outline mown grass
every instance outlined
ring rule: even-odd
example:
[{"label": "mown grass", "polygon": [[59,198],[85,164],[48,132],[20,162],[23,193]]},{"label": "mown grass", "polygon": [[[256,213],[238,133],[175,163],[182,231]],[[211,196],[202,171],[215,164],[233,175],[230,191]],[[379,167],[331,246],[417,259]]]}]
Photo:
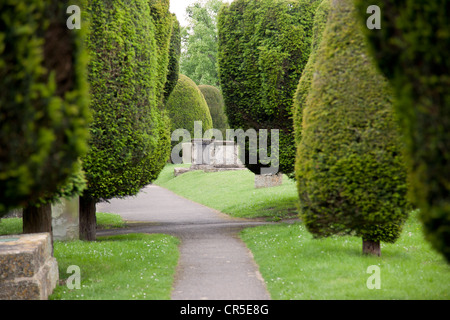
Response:
[{"label": "mown grass", "polygon": [[[92,242],[78,241],[54,241],[54,255],[58,263],[60,283],[48,299],[54,300],[138,300],[142,299],[151,300],[165,300],[170,298],[174,276],[179,254],[178,249],[179,240],[173,236],[158,234],[130,234],[125,235],[106,237],[98,237],[97,241]],[[106,213],[97,213],[97,219],[98,227],[102,229],[119,228],[124,226],[124,222],[119,215]],[[22,234],[22,219],[18,218],[0,219],[0,235]],[[69,278],[69,284],[76,284],[71,278],[74,272],[68,272],[68,266],[78,266],[80,271],[80,288],[69,289],[67,281]]]},{"label": "mown grass", "polygon": [[[76,241],[72,242],[54,242],[54,254],[58,262],[60,273],[61,285],[56,288],[50,299],[55,300],[169,300],[178,258],[178,239],[171,236],[159,234],[131,234],[107,237],[101,237],[95,242]],[[81,287],[70,289],[65,281],[73,274],[67,273],[68,267],[74,264],[80,268],[81,282]],[[74,283],[70,278],[70,283]]]},{"label": "mown grass", "polygon": [[[362,256],[362,239],[355,237],[335,237],[315,240],[301,223],[275,225],[246,229],[240,235],[252,252],[270,291],[272,299],[288,300],[307,299],[321,300],[330,299],[382,299],[427,300],[450,299],[450,268],[443,258],[431,249],[428,243],[424,241],[420,225],[414,212],[406,224],[401,238],[395,244],[382,244],[382,257]],[[380,289],[369,289],[367,282],[372,283],[373,270],[368,272],[368,266],[379,266],[379,277]]]},{"label": "mown grass", "polygon": [[[316,300],[337,299],[390,299],[421,300],[450,299],[450,267],[439,254],[434,251],[424,239],[421,225],[417,218],[417,212],[412,212],[404,228],[401,238],[395,244],[382,244],[382,257],[362,256],[362,239],[355,237],[334,237],[323,239],[314,239],[301,222],[291,223],[281,223],[242,230],[241,237],[252,252],[265,280],[272,299],[286,300],[293,299],[312,299]],[[156,183],[192,200],[237,217],[269,217],[273,214],[280,218],[290,216],[295,210],[298,199],[295,183],[285,177],[283,186],[263,189],[254,189],[254,175],[247,171],[208,173],[200,171],[186,173],[175,178],[173,176],[173,166],[168,165]],[[368,267],[374,265],[379,267],[381,289],[368,289],[367,282],[373,273],[367,273]]]},{"label": "mown grass", "polygon": [[174,168],[180,166],[168,164],[164,169],[154,184],[164,187],[184,197],[235,217],[248,218],[266,218],[275,220],[290,217],[297,214],[297,195],[295,187],[295,182],[284,176],[282,185],[277,187],[256,189],[254,186],[254,174],[247,170],[217,172],[205,173],[202,171],[193,171],[174,177],[173,172]]}]

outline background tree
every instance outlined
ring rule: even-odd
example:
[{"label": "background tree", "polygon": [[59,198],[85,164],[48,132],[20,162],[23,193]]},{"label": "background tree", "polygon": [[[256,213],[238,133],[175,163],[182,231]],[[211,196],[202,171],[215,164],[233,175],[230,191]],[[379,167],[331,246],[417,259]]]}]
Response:
[{"label": "background tree", "polygon": [[[237,0],[222,7],[219,16],[218,28],[219,32],[219,75],[229,123],[232,128],[251,129],[279,129],[279,171],[293,176],[295,159],[295,148],[292,117],[292,100],[301,75],[309,57],[314,13],[319,2],[307,0],[294,1],[280,0]],[[254,165],[246,163],[246,167],[258,175],[263,164]]]},{"label": "background tree", "polygon": [[[155,179],[166,162],[170,152],[170,137],[168,120],[158,108],[165,84],[161,82],[167,75],[162,76],[158,63],[163,60],[158,55],[166,52],[158,50],[156,42],[157,29],[166,30],[166,26],[155,28],[153,20],[155,13],[147,0],[132,1],[128,0],[92,0],[88,8],[90,15],[90,32],[87,46],[91,54],[91,60],[89,66],[89,81],[91,85],[91,108],[94,118],[91,127],[90,151],[83,159],[83,165],[88,183],[87,188],[80,199],[80,238],[87,240],[95,240],[95,204],[100,201],[134,195],[143,187]],[[172,19],[160,19],[157,23],[171,23]]]},{"label": "background tree", "polygon": [[406,146],[406,154],[411,180],[411,199],[420,209],[420,216],[423,223],[426,237],[437,251],[443,254],[450,263],[450,95],[450,61],[447,56],[450,51],[450,26],[448,22],[448,12],[450,12],[450,2],[445,0],[433,1],[408,1],[376,0],[369,4],[380,6],[381,30],[370,30],[365,27],[367,17],[367,2],[356,0],[365,32],[370,44],[371,52],[381,70],[390,81],[396,96],[395,106]]},{"label": "background tree", "polygon": [[186,11],[188,18],[188,26],[182,29],[182,42],[181,67],[180,72],[190,78],[198,85],[204,84],[219,87],[217,59],[217,18],[218,12],[222,4],[222,0],[207,0],[205,1],[198,1],[187,7]]},{"label": "background tree", "polygon": [[302,218],[309,231],[316,237],[324,237],[336,234],[341,235],[357,235],[363,239],[363,252],[380,255],[380,241],[394,242],[399,236],[408,211],[406,174],[391,101],[391,91],[387,82],[377,70],[372,60],[368,55],[362,32],[359,27],[353,6],[352,0],[334,0],[331,4],[331,10],[318,51],[314,67],[314,75],[303,113],[303,125],[298,153],[296,171]]},{"label": "background tree", "polygon": [[226,135],[226,130],[229,126],[228,125],[227,118],[224,109],[225,107],[222,93],[219,89],[213,86],[207,85],[200,85],[198,87],[202,93],[206,101],[212,118],[213,128],[220,130],[224,139],[225,139]]},{"label": "background tree", "polygon": [[[68,1],[28,1],[25,6],[23,2],[3,1],[0,5],[1,14],[0,23],[0,69],[2,93],[0,99],[0,215],[15,207],[25,207],[23,218],[24,232],[51,232],[51,206],[50,202],[61,196],[77,194],[83,189],[84,182],[80,167],[79,158],[87,152],[88,127],[90,116],[88,105],[88,86],[86,77],[87,55],[83,46],[84,30],[69,30],[66,25],[67,15],[66,10],[69,5]],[[83,5],[78,0],[69,4]]]},{"label": "background tree", "polygon": [[212,118],[206,101],[198,86],[193,81],[193,80],[184,75],[180,74],[177,85],[170,96],[166,104],[167,111],[171,121],[171,132],[177,129],[184,129],[188,130],[192,138],[194,137],[194,121],[202,121],[202,127],[203,131],[213,128]]}]

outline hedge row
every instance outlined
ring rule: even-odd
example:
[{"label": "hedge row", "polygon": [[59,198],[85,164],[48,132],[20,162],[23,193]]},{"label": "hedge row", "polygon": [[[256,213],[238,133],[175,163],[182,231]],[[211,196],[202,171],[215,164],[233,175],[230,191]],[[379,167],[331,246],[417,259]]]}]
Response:
[{"label": "hedge row", "polygon": [[[237,129],[280,129],[279,157],[280,171],[289,174],[294,171],[295,151],[292,117],[292,100],[301,75],[309,56],[314,12],[320,1],[308,0],[293,1],[283,0],[236,0],[228,5],[224,5],[219,13],[218,24],[219,41],[218,48],[219,76],[226,107],[226,112],[230,126]],[[260,173],[261,164],[254,166],[246,164],[249,169],[256,173]]]}]

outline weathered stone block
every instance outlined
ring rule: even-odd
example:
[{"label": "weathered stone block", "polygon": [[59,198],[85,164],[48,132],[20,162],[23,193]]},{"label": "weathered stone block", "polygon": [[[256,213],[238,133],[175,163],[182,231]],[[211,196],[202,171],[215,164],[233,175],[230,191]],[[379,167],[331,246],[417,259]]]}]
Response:
[{"label": "weathered stone block", "polygon": [[45,300],[53,291],[58,281],[59,277],[58,269],[56,260],[52,255],[52,247],[50,233],[38,233],[10,236],[0,236],[0,300]]},{"label": "weathered stone block", "polygon": [[283,178],[282,174],[280,173],[279,173],[274,175],[270,174],[255,175],[255,188],[264,188],[278,186],[282,184]]},{"label": "weathered stone block", "polygon": [[52,204],[52,219],[53,239],[62,241],[69,240],[79,240],[79,197],[75,197],[71,199],[60,199],[60,201]]}]

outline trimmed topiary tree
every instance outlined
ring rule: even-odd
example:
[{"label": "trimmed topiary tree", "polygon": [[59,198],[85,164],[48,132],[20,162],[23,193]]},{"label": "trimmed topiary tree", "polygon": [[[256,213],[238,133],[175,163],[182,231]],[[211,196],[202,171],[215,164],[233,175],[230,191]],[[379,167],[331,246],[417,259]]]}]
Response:
[{"label": "trimmed topiary tree", "polygon": [[[84,182],[80,168],[79,158],[87,152],[88,125],[90,120],[88,86],[86,77],[87,55],[83,47],[84,29],[69,30],[66,25],[68,1],[29,1],[25,4],[19,1],[1,1],[0,6],[0,84],[2,91],[0,98],[0,216],[15,207],[24,207],[24,232],[51,232],[51,201],[57,197],[77,194],[82,190]],[[82,5],[81,1],[73,1],[69,4]]]},{"label": "trimmed topiary tree", "polygon": [[177,19],[175,14],[173,14],[172,32],[171,34],[169,50],[169,62],[168,66],[167,79],[164,90],[164,102],[166,102],[168,98],[177,84],[180,67],[181,45],[181,33],[179,21]]},{"label": "trimmed topiary tree", "polygon": [[305,106],[306,100],[310,89],[314,71],[314,67],[317,57],[317,50],[321,42],[323,31],[326,25],[330,8],[330,4],[331,0],[323,0],[318,7],[315,13],[311,48],[311,52],[307,63],[304,69],[296,90],[293,101],[293,119],[295,138],[295,144],[298,145],[301,140],[302,118],[302,111]]},{"label": "trimmed topiary tree", "polygon": [[[314,13],[320,1],[302,0],[298,1],[278,0],[237,0],[223,6],[219,14],[218,26],[219,40],[218,60],[220,81],[229,123],[232,128],[251,129],[279,129],[279,168],[281,172],[288,174],[294,173],[295,149],[292,116],[292,100],[301,75],[309,57]],[[252,165],[246,161],[245,166],[258,175],[264,165],[260,162]],[[268,141],[272,140],[269,134]]]},{"label": "trimmed topiary tree", "polygon": [[395,107],[406,144],[406,155],[411,179],[411,201],[420,208],[420,217],[423,223],[426,238],[438,252],[442,253],[448,262],[450,262],[450,109],[450,60],[448,56],[450,49],[450,25],[448,21],[448,12],[450,12],[450,2],[445,0],[431,1],[421,1],[405,0],[401,1],[383,0],[370,1],[370,5],[377,5],[381,12],[380,17],[381,30],[364,28],[368,18],[366,1],[356,1],[365,32],[371,46],[371,52],[381,70],[390,81],[396,96]]},{"label": "trimmed topiary tree", "polygon": [[228,124],[226,115],[224,109],[225,108],[224,103],[223,97],[221,91],[217,88],[213,86],[207,85],[199,85],[198,87],[202,93],[207,103],[211,116],[214,128],[221,131],[224,139],[226,138],[226,129],[228,128]]},{"label": "trimmed topiary tree", "polygon": [[303,113],[303,125],[296,167],[297,181],[301,210],[301,216],[308,230],[316,237],[324,237],[334,235],[355,235],[363,238],[363,252],[381,255],[380,242],[394,242],[399,236],[408,212],[406,173],[392,107],[391,94],[388,83],[377,70],[368,54],[363,35],[356,18],[352,0],[332,0],[331,10],[317,54],[311,86]]},{"label": "trimmed topiary tree", "polygon": [[191,136],[194,137],[194,121],[201,121],[203,132],[213,128],[212,118],[206,101],[203,95],[198,87],[191,79],[184,75],[180,74],[177,84],[175,87],[166,104],[166,108],[172,124],[171,129],[172,132],[177,129],[184,129],[188,130]]},{"label": "trimmed topiary tree", "polygon": [[170,56],[169,55],[174,16],[169,12],[170,0],[149,0],[150,11],[154,26],[155,26],[154,36],[156,43],[157,71],[156,89],[157,101],[160,106],[162,106],[164,97],[165,87],[168,75],[168,68]]},{"label": "trimmed topiary tree", "polygon": [[158,58],[155,37],[155,29],[148,1],[144,0],[135,1],[127,0],[92,0],[89,7],[90,19],[90,32],[87,46],[91,54],[91,60],[89,66],[89,79],[91,86],[91,107],[94,117],[91,127],[90,151],[83,159],[83,165],[88,183],[87,188],[80,199],[80,238],[87,240],[95,240],[95,204],[100,201],[134,195],[156,178],[170,154],[170,137],[168,121],[160,111],[158,105],[162,92],[157,92],[155,88],[160,88],[161,76],[158,72]]}]

